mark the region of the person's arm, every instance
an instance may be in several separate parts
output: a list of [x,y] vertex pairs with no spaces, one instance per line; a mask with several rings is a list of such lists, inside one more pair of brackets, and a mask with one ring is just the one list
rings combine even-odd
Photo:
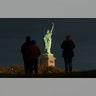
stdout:
[[24,51],[24,43],[21,47],[21,52],[23,55]]
[[63,49],[64,49],[64,41],[63,41],[60,47]]
[[50,33],[52,33],[54,28],[54,22],[52,22],[52,27],[50,31]]
[[71,40],[70,44],[70,48],[72,51],[75,47],[75,45],[73,41]]
[[41,51],[39,47],[38,48],[38,56],[42,55],[41,54]]
[[75,47],[75,45],[73,41],[72,40],[73,44],[73,50]]

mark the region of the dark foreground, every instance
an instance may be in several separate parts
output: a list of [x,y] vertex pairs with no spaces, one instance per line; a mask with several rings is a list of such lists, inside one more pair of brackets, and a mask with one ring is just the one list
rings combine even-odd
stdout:
[[96,78],[96,70],[90,70],[92,71],[87,71],[77,72],[67,73],[63,72],[59,73],[48,73],[40,74],[31,76],[19,75],[21,74],[15,75],[3,73],[0,73],[0,78]]

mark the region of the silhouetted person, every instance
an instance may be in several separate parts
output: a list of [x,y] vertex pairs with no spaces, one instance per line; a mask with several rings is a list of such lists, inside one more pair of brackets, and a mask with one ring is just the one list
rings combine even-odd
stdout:
[[63,50],[62,56],[63,56],[65,63],[65,70],[67,73],[69,68],[69,72],[72,72],[72,58],[74,57],[74,53],[73,50],[75,47],[75,45],[73,41],[71,40],[70,35],[67,35],[66,38],[67,39],[63,41],[61,45],[61,47]]
[[30,70],[30,75],[33,75],[33,71],[36,73],[34,74],[38,74],[38,59],[40,55],[41,54],[40,49],[36,44],[36,42],[37,41],[33,40],[32,39],[31,44],[29,47],[28,51],[29,57],[29,62],[30,68],[29,72]]
[[24,65],[25,75],[28,75],[29,71],[29,64],[28,51],[27,51],[29,47],[30,43],[31,45],[31,40],[29,36],[27,36],[26,39],[25,43],[21,46],[21,52],[23,57]]

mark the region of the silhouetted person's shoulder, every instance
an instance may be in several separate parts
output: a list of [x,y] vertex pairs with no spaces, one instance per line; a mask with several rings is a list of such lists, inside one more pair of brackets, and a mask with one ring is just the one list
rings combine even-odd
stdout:
[[64,49],[64,46],[66,42],[66,40],[64,40],[61,45],[61,48]]
[[75,48],[75,44],[74,44],[73,40],[70,40],[70,43],[69,41],[71,49],[74,49]]
[[25,42],[26,43],[23,43],[22,47],[21,45],[21,52],[22,54],[26,53],[27,48],[28,48],[31,43],[31,40],[29,36],[27,36]]
[[34,59],[37,60],[40,55],[41,54],[40,49],[36,44],[36,41],[34,40],[32,40],[31,44],[28,49],[29,58],[30,60]]
[[74,40],[66,41],[68,40],[64,40],[61,45],[62,50],[63,49],[67,49],[65,48],[70,47],[72,49],[76,48],[75,47],[75,45],[73,41]]
[[26,45],[26,43],[23,43],[22,47],[21,45],[21,52],[23,55]]
[[38,53],[39,57],[41,53],[40,50],[40,48],[36,45],[31,44],[29,47],[30,54],[31,52],[35,54]]

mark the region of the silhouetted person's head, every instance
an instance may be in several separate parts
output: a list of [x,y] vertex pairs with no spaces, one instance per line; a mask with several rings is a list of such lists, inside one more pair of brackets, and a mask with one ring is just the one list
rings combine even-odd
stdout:
[[31,44],[35,45],[37,43],[35,42],[37,41],[33,40],[32,39]]
[[70,41],[71,40],[70,35],[67,35],[66,38],[67,41]]
[[26,38],[26,43],[32,42],[31,41],[31,39],[28,35]]

